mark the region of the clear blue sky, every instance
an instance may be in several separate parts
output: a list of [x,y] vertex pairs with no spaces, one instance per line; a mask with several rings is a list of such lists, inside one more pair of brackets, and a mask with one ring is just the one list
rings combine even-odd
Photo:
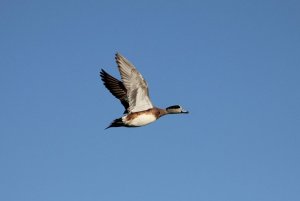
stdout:
[[[15,1],[1,0],[0,5],[0,85],[1,91],[0,110],[0,200],[11,201],[153,201],[300,201],[300,196],[300,48],[300,1],[247,1],[75,1]],[[167,116],[148,126],[134,129],[122,128],[103,130],[112,120],[122,115],[123,107],[104,87],[98,77],[101,67],[119,78],[114,58],[117,51],[133,62],[148,82],[153,103],[159,107],[180,104],[190,111],[190,115],[179,115]]]

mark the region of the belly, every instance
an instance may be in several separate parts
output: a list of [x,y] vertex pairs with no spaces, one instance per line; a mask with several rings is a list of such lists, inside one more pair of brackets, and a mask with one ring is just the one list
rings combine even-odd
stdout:
[[128,122],[129,125],[134,126],[143,126],[153,122],[156,120],[155,116],[150,114],[142,114],[140,115],[139,115],[133,119]]

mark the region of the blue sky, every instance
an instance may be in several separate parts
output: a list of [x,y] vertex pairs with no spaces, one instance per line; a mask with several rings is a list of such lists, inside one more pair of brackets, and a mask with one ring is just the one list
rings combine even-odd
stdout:
[[[300,3],[296,1],[103,1],[13,1],[1,0],[0,5],[0,86],[1,90],[0,109],[0,200],[11,201],[56,201],[60,200],[85,201],[103,200],[108,201],[166,201],[221,201],[300,201],[300,136],[300,58]],[[113,75],[120,78],[113,57],[117,51],[132,61],[148,82],[152,101],[158,108],[179,104],[190,111],[190,115],[175,115],[163,117],[158,121],[145,127],[131,129],[125,128],[103,130],[112,120],[122,115],[123,107],[104,87],[99,78],[99,72],[102,67]]]

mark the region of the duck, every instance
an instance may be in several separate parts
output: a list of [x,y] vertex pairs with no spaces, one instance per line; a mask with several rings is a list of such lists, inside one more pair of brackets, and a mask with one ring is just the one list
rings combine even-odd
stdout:
[[102,68],[100,72],[100,77],[104,85],[113,96],[118,99],[125,109],[123,116],[112,121],[109,126],[104,129],[107,129],[113,127],[139,127],[147,125],[159,119],[160,117],[171,114],[186,114],[190,113],[179,105],[174,105],[167,107],[163,109],[156,107],[152,104],[149,94],[148,84],[141,74],[135,67],[132,63],[119,53],[116,53],[115,56],[116,63],[121,76],[121,81],[114,77],[108,73]]

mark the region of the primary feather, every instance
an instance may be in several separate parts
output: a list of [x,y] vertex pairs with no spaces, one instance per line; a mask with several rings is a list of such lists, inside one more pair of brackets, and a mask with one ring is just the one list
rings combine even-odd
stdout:
[[124,114],[125,113],[128,113],[128,109],[129,105],[127,95],[127,91],[125,87],[122,82],[112,76],[102,69],[100,73],[101,80],[102,80],[105,86],[116,98],[120,100],[121,104],[124,106],[125,110]]
[[128,60],[118,53],[116,55],[116,59],[123,83],[127,91],[127,95],[129,106],[128,110],[130,113],[142,111],[152,108],[153,108],[153,105],[150,99],[149,94],[148,87],[146,82],[142,76],[136,69],[133,64],[131,64]]

